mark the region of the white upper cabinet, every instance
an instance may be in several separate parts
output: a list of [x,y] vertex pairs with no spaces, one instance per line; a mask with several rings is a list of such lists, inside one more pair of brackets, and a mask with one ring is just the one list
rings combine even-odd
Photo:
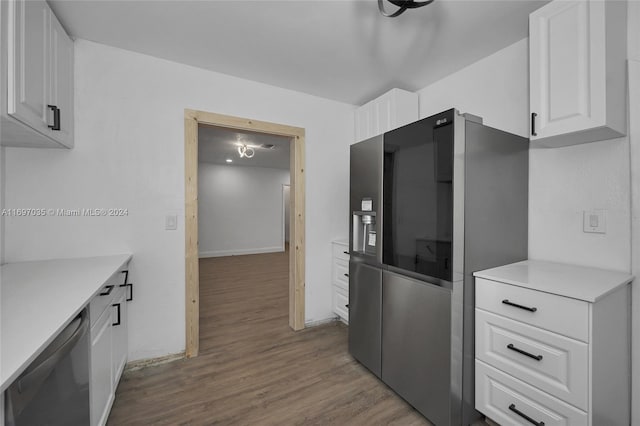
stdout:
[[399,89],[393,89],[355,110],[355,143],[378,135],[383,133],[418,120],[419,116],[418,99],[418,94]]
[[51,131],[52,138],[68,147],[73,147],[73,97],[74,93],[73,70],[73,41],[70,39],[54,14],[50,13],[51,56],[50,89],[50,104],[59,109],[59,131]]
[[556,147],[616,138],[626,135],[626,74],[625,70],[626,50],[626,2],[594,0],[562,1],[555,0],[534,12],[529,17],[530,63],[530,85],[531,141],[536,145]]
[[6,69],[6,91],[3,87],[2,126],[2,145],[11,146],[46,147],[73,147],[73,43],[45,1],[37,0],[9,0],[2,5],[2,24],[7,26],[6,40],[2,40],[3,69]]

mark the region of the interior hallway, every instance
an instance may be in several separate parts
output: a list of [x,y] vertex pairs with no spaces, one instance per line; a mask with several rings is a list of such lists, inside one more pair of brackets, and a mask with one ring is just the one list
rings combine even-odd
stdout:
[[347,328],[340,322],[295,332],[288,327],[288,252],[200,259],[200,357],[125,373],[119,387],[108,425],[137,425],[148,424],[179,425],[429,425],[427,421],[364,368],[350,357],[347,351]]

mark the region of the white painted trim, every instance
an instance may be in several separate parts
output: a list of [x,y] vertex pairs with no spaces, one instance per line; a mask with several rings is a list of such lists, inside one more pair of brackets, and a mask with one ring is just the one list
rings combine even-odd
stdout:
[[286,213],[285,192],[285,188],[289,188],[290,191],[290,184],[282,184],[282,250],[284,250],[286,243],[286,232],[285,228],[289,225],[286,222]]
[[218,250],[202,252],[199,253],[199,258],[219,257],[228,256],[240,255],[257,254],[279,252],[284,252],[284,244],[282,247],[278,246],[272,247],[255,248],[247,249],[225,250]]
[[159,365],[164,364],[185,358],[185,352],[184,351],[180,352],[159,357],[143,359],[129,362],[125,365],[124,370],[125,372],[130,371],[134,371],[149,367],[155,366]]
[[328,318],[318,320],[306,321],[305,322],[305,328],[310,327],[315,327],[324,325],[340,321],[340,318],[337,316],[333,316]]

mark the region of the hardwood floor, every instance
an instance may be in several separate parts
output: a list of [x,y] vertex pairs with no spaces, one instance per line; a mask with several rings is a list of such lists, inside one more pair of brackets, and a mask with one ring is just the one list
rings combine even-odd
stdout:
[[124,373],[108,424],[113,425],[361,425],[430,425],[427,421],[350,356],[347,351],[347,327],[338,322],[294,332],[288,326],[288,255],[283,253],[200,259],[200,357]]

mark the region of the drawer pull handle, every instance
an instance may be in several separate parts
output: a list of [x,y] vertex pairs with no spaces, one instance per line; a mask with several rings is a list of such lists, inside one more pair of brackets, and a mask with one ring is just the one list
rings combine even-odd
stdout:
[[107,290],[102,292],[98,295],[102,296],[105,296],[110,295],[114,287],[114,285],[107,285],[109,286],[105,286],[106,289]]
[[542,361],[543,357],[542,355],[534,355],[530,353],[516,347],[512,344],[508,344],[510,345],[507,345],[507,348],[513,351],[517,352],[521,354],[529,357],[538,361]]
[[515,307],[532,312],[536,312],[538,308],[534,307],[529,307],[511,302],[507,299],[503,299],[502,302],[504,304]]
[[510,410],[534,425],[539,426],[545,426],[545,423],[541,421],[540,422],[536,421],[516,408],[515,404],[511,404],[508,408]]
[[123,284],[120,284],[120,287],[128,287],[129,291],[129,295],[126,297],[126,301],[132,301],[133,299],[133,284],[128,282],[129,270],[125,270],[121,272],[126,275],[125,276]]
[[57,106],[53,105],[47,105],[48,108],[52,111],[53,111],[54,124],[52,125],[47,125],[47,127],[53,130],[57,131],[61,130],[60,125],[60,110]]
[[346,303],[345,308],[349,309],[349,304],[347,304]]
[[348,273],[344,273],[344,274],[345,277],[349,277],[349,274]]
[[112,304],[112,307],[116,307],[117,309],[117,319],[115,323],[112,323],[112,326],[116,326],[121,325],[121,307],[120,303],[115,303],[117,304]]
[[124,279],[122,284],[120,284],[120,287],[126,287],[127,285],[129,272],[128,270],[124,270],[120,272],[123,274],[125,274]]
[[347,251],[343,251],[344,254],[349,255],[351,254]]

